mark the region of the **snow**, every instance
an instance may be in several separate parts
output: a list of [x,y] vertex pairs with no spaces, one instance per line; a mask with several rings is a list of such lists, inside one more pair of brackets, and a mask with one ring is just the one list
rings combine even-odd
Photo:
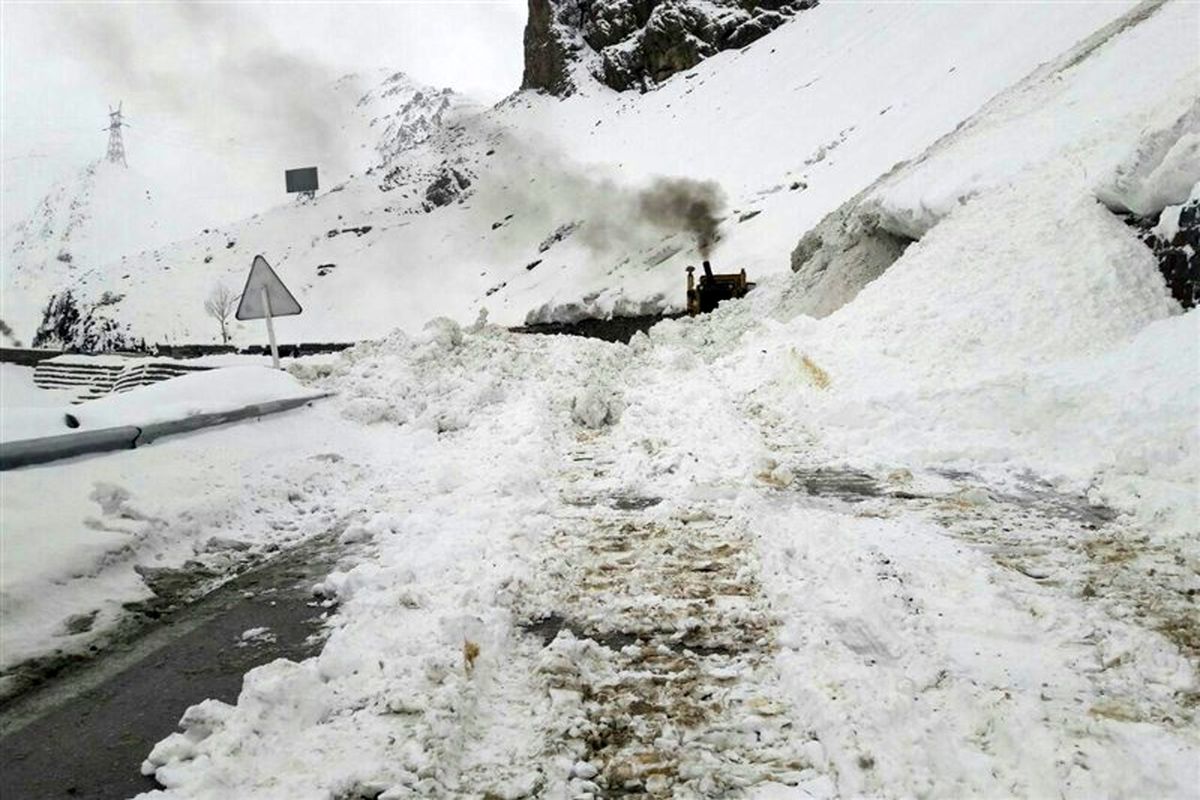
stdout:
[[[280,274],[336,252],[340,261],[289,333],[308,337],[396,329],[330,359],[291,367],[304,392],[337,391],[325,405],[136,451],[5,474],[5,546],[29,567],[5,574],[6,658],[85,645],[89,635],[64,631],[64,617],[97,611],[99,628],[117,623],[119,603],[148,596],[134,566],[217,557],[206,545],[217,534],[265,548],[332,532],[356,554],[312,588],[331,611],[322,653],[299,663],[279,659],[247,673],[236,703],[208,699],[191,707],[141,767],[164,787],[153,798],[279,797],[590,796],[619,790],[678,796],[823,797],[872,796],[1193,797],[1199,749],[1194,601],[1200,552],[1200,313],[1172,301],[1152,255],[1111,209],[1163,212],[1193,192],[1194,4],[926,5],[825,3],[741,53],[723,53],[642,98],[588,91],[567,101],[517,95],[468,135],[471,147],[520,150],[490,173],[480,154],[470,198],[428,214],[371,211],[373,187],[358,186],[260,221],[254,248],[308,226],[311,243]],[[585,223],[539,252],[549,233],[620,204],[659,172],[719,179],[737,209],[764,212],[743,223],[724,222],[717,263],[745,263],[759,288],[705,316],[666,321],[624,344],[507,332],[496,323],[604,312],[678,296],[688,251],[642,266],[687,238],[635,225],[617,246]],[[845,288],[843,305],[815,319],[784,258],[800,234],[846,202],[915,240],[874,282]],[[373,232],[328,237],[329,210],[353,207]],[[535,128],[588,167],[522,145]],[[579,189],[580,208],[556,202],[555,188]],[[39,507],[46,482],[65,487],[51,508]],[[161,292],[148,272],[140,291]],[[167,326],[147,308],[141,322]]]
[[33,369],[12,364],[1,364],[0,369],[0,441],[9,441],[43,435],[49,432],[68,432],[65,427],[64,414],[72,395],[64,392],[45,390],[36,386],[33,381]]
[[[3,571],[0,575],[0,596],[4,597],[5,666],[58,645],[67,619],[103,610],[97,633],[120,616],[120,601],[144,598],[147,589],[132,567],[135,563],[147,566],[164,557],[203,548],[196,498],[181,492],[177,502],[186,509],[177,520],[159,510],[171,501],[145,504],[146,495],[168,498],[191,480],[200,497],[210,497],[222,482],[213,480],[213,470],[230,468],[230,456],[245,458],[243,469],[254,471],[254,449],[262,446],[261,438],[240,428],[211,431],[212,447],[226,448],[195,459],[194,470],[161,469],[180,456],[169,439],[130,453],[6,472],[0,492],[4,511]],[[182,419],[195,414],[234,410],[255,403],[313,395],[290,374],[263,367],[231,367],[196,373],[73,406],[56,404],[41,395],[57,394],[24,388],[9,395],[9,377],[18,370],[5,365],[4,441],[72,433],[64,418],[69,413],[78,419],[81,431]],[[225,502],[245,503],[242,484],[225,485]],[[44,489],[46,479],[59,485],[54,503],[47,503]],[[51,598],[44,597],[46,584],[62,587]],[[44,405],[7,406],[20,401]],[[143,469],[157,470],[159,475],[144,474]]]
[[[100,300],[105,291],[116,304],[147,270],[177,285],[196,283],[198,310],[214,285],[227,277],[229,288],[237,290],[245,280],[202,267],[238,238],[240,225],[228,230],[229,218],[272,209],[288,218],[305,208],[283,192],[282,175],[270,166],[297,157],[318,159],[323,191],[337,194],[352,176],[388,163],[476,106],[458,93],[418,84],[403,74],[380,69],[370,76],[349,75],[314,91],[326,93],[324,103],[336,120],[340,138],[330,146],[338,152],[314,153],[310,144],[297,149],[297,141],[280,141],[271,158],[235,159],[236,164],[202,163],[196,174],[207,171],[208,181],[189,185],[169,184],[133,155],[131,167],[97,159],[56,184],[28,218],[4,231],[3,270],[4,293],[0,297],[0,317],[12,327],[19,342],[29,346],[50,295],[68,288]],[[193,258],[182,259],[172,243],[182,241],[186,250],[203,249]],[[273,202],[257,210],[251,203],[262,203],[274,193],[263,188],[268,175],[275,190]],[[198,263],[185,275],[180,268],[192,260]]]
[[[221,575],[264,548],[294,542],[324,531],[337,520],[329,499],[352,494],[343,471],[331,475],[329,458],[348,442],[357,440],[363,459],[371,449],[328,408],[318,405],[261,419],[158,440],[152,446],[4,472],[0,485],[4,522],[0,592],[4,636],[3,669],[28,657],[82,650],[95,636],[104,634],[124,618],[123,604],[153,597],[139,568],[179,568],[190,560]],[[64,623],[73,616],[98,612],[91,631],[68,633]],[[234,548],[240,541],[252,546],[246,551]]]
[[127,425],[143,425],[180,419],[195,415],[233,410],[252,404],[302,397],[310,394],[289,373],[265,367],[227,367],[185,375],[128,392],[108,396],[80,404],[72,414],[79,420],[81,430]]
[[52,407],[61,404],[61,397],[55,392],[39,388],[33,382],[33,368],[3,362],[0,366],[0,408],[5,409],[37,407]]
[[[257,403],[304,397],[311,395],[288,373],[262,366],[236,366],[217,368],[185,375],[125,392],[113,394],[76,405],[51,399],[57,392],[39,390],[36,395],[23,389],[12,400],[6,393],[3,409],[3,427],[0,431],[0,441],[12,441],[124,426],[141,426],[182,419],[196,415],[232,411]],[[76,424],[67,422],[67,415],[71,416]]]
[[[1070,515],[1089,503],[1009,476],[1010,486],[923,470],[870,469],[885,490],[899,485],[919,499],[905,506],[889,495],[845,500],[796,490],[811,463],[864,462],[862,449],[836,450],[812,418],[736,386],[749,376],[772,389],[771,364],[753,361],[764,340],[739,333],[733,305],[704,320],[665,323],[626,347],[564,337],[520,337],[487,327],[463,332],[446,322],[350,351],[320,380],[340,386],[342,416],[368,425],[382,458],[367,469],[345,534],[371,548],[367,557],[313,587],[318,596],[339,602],[322,655],[300,664],[279,661],[249,672],[236,705],[207,701],[184,714],[180,732],[160,742],[142,768],[166,786],[163,797],[217,797],[234,782],[252,795],[312,796],[356,790],[388,797],[459,794],[571,796],[593,785],[596,774],[638,776],[636,763],[667,763],[675,793],[715,794],[731,779],[758,785],[755,796],[1046,794],[1086,797],[1105,792],[1187,797],[1199,746],[1180,699],[1197,684],[1194,666],[1147,620],[1139,620],[1125,591],[1163,603],[1191,579],[1174,559],[1195,547],[1195,534],[1161,547],[1124,587],[1098,547],[1141,535],[1143,521],[1126,517],[1097,532]],[[1075,369],[1037,388],[1067,405],[1070,424],[1086,425],[1092,409],[1071,404],[1111,382],[1123,353]],[[705,720],[697,730],[661,728],[635,703],[682,703]],[[1194,314],[1154,322],[1129,347],[1172,351]],[[593,638],[562,631],[546,647],[520,626],[559,613]],[[631,726],[629,749],[591,750],[608,718]],[[1167,362],[1118,390],[1160,395]],[[1164,415],[1180,424],[1200,399],[1187,378],[1182,406]],[[596,640],[631,631],[658,645],[599,645]],[[621,407],[619,415],[584,413],[598,396]],[[681,684],[647,682],[662,661]],[[691,655],[667,645],[680,639],[715,655]],[[906,293],[924,278],[899,270]],[[1083,586],[1097,586],[1104,603],[1087,601]],[[721,603],[694,605],[717,586]],[[714,358],[698,341],[728,352]],[[318,752],[319,766],[299,767]]]
[[[1196,8],[1190,3],[1169,3],[1154,11],[1143,22],[1120,33],[1103,47],[1096,44],[1112,31],[1101,31],[990,103],[983,112],[914,163],[886,179],[871,195],[885,217],[884,227],[917,239],[957,206],[986,189],[1002,186],[1023,172],[1054,160],[1061,191],[1085,191],[1096,194],[1111,207],[1144,215],[1157,214],[1164,206],[1183,202],[1200,176],[1200,158],[1195,145],[1200,132],[1200,106],[1193,91],[1200,74],[1186,30],[1195,26]],[[1129,71],[1130,58],[1139,59],[1139,69]]]
[[[239,287],[254,255],[263,254],[305,308],[305,314],[277,321],[280,341],[342,341],[384,336],[397,326],[411,333],[437,315],[469,324],[484,307],[498,324],[518,325],[535,309],[583,303],[585,297],[623,290],[629,306],[641,307],[662,296],[677,310],[683,306],[684,267],[696,259],[691,237],[640,225],[636,218],[636,191],[662,175],[715,179],[730,200],[713,264],[746,269],[752,280],[788,270],[786,254],[805,230],[903,160],[913,158],[1004,89],[1129,9],[1133,3],[1090,4],[985,5],[824,3],[740,52],[722,52],[644,96],[616,93],[595,85],[566,100],[521,93],[489,111],[470,115],[370,174],[362,174],[312,203],[282,207],[153,253],[141,253],[91,276],[83,293],[95,301],[104,288],[126,295],[117,305],[103,309],[149,341],[216,341],[218,327],[203,314],[202,302],[216,283]],[[472,179],[466,200],[423,214],[426,186],[445,163]],[[592,223],[543,253],[537,246],[562,224],[582,220]],[[242,344],[255,328],[234,327],[234,341]],[[390,191],[380,191],[391,168],[400,171]],[[369,224],[366,234],[328,233]],[[1187,30],[1177,24],[1170,55]],[[604,228],[608,219],[621,222],[615,237]],[[762,211],[742,224],[733,213]],[[678,248],[676,255],[659,261],[663,248]],[[932,52],[926,45],[931,35],[942,44]]]

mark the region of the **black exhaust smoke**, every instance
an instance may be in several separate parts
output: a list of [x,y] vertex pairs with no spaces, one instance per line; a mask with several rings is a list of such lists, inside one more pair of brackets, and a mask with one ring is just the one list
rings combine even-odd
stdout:
[[717,183],[710,181],[701,181],[685,178],[658,178],[647,188],[638,193],[639,210],[648,222],[662,229],[687,231],[695,238],[697,248],[702,258],[707,258],[719,238],[718,229],[719,215],[725,204],[724,194]]

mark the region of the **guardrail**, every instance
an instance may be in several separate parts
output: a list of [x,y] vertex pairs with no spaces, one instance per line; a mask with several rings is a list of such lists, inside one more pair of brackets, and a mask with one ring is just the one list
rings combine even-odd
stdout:
[[135,448],[137,439],[141,432],[138,427],[124,426],[77,433],[0,443],[0,470],[6,470],[88,454]]
[[138,426],[123,426],[54,436],[0,443],[0,471],[46,463],[79,456],[140,447],[167,436],[195,431],[204,428],[290,410],[330,396],[331,392],[253,404],[229,411],[194,415],[180,419]]
[[[93,356],[101,355],[137,358],[154,358],[189,359],[212,355],[238,354],[243,355],[270,355],[269,348],[263,345],[255,345],[239,348],[226,345],[204,344],[156,345],[143,352],[121,351],[98,353],[86,353],[57,350],[22,348],[0,348],[0,363],[12,363],[24,366],[33,366],[42,361],[59,356],[68,355]],[[360,342],[303,342],[279,345],[280,356],[286,358],[337,352],[353,347]]]

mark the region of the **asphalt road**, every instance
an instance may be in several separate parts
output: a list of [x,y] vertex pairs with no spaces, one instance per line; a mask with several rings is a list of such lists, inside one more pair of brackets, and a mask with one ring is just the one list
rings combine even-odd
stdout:
[[[6,704],[0,715],[0,795],[7,800],[30,800],[70,798],[127,798],[157,787],[153,779],[140,775],[140,765],[156,742],[173,732],[186,707],[210,697],[235,702],[245,671],[278,658],[303,659],[318,650],[322,608],[314,606],[310,588],[333,568],[337,553],[330,537],[322,537],[283,553],[242,575],[83,666]],[[245,630],[267,626],[275,641],[240,643]]]

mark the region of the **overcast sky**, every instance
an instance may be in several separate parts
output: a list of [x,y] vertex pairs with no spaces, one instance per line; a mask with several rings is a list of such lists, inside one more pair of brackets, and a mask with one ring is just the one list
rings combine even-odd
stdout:
[[122,100],[132,126],[126,134],[131,164],[171,171],[186,157],[203,161],[232,137],[243,155],[254,152],[273,131],[261,119],[269,115],[285,120],[293,110],[275,103],[292,89],[334,79],[343,73],[398,69],[425,83],[452,87],[491,104],[515,90],[520,83],[526,0],[395,0],[391,2],[124,2],[3,2],[0,47],[4,226],[26,215],[54,180],[105,152],[108,105]]

